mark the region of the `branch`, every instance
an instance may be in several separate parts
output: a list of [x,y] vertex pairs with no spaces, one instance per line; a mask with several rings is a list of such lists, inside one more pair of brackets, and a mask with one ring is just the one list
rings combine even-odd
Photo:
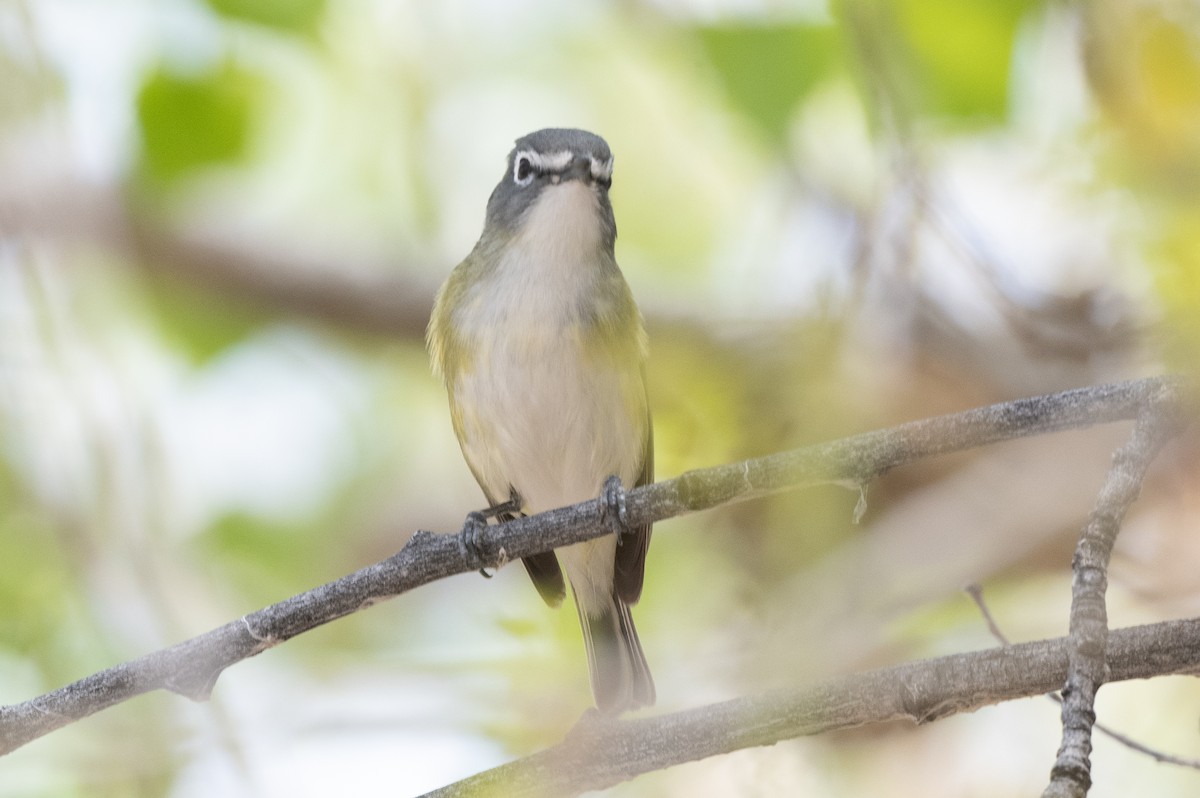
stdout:
[[[1200,760],[1168,754],[1141,743],[1124,734],[1097,722],[1093,728],[1130,749],[1148,756],[1157,762],[1171,764],[1200,771]],[[981,586],[973,583],[967,586],[965,590],[979,609],[991,633],[1002,646],[1010,646],[1011,642],[999,627],[983,597]],[[1057,691],[1047,693],[1046,697],[1061,707],[1063,700]]]
[[[1070,638],[1057,638],[916,662],[838,679],[807,688],[774,691],[668,715],[619,721],[586,716],[560,745],[425,794],[427,798],[503,795],[512,798],[562,796],[603,789],[643,773],[752,746],[772,745],[782,740],[868,724],[904,720],[920,724],[1008,700],[1054,691],[1069,672]],[[1135,627],[1111,633],[1107,653],[1113,681],[1195,671],[1200,665],[1200,618]]]
[[1081,534],[1073,560],[1072,602],[1070,616],[1070,668],[1062,694],[1062,742],[1043,798],[1083,798],[1091,787],[1090,756],[1092,745],[1092,728],[1096,720],[1094,705],[1096,691],[1108,678],[1108,665],[1105,658],[1108,629],[1105,597],[1109,560],[1124,516],[1140,492],[1142,483],[1150,464],[1175,429],[1175,415],[1171,408],[1149,405],[1139,415],[1130,439],[1115,454],[1104,484]]
[[240,302],[337,325],[343,329],[419,339],[424,333],[436,285],[419,277],[429,271],[385,258],[338,250],[300,249],[296,243],[276,241],[268,244],[229,232],[237,225],[212,225],[213,232],[179,226],[129,200],[117,186],[98,186],[71,178],[6,173],[0,177],[0,236],[18,235],[63,243],[82,242],[101,245],[126,256],[151,274],[164,274]]
[[[0,707],[0,755],[60,727],[145,692],[163,688],[199,701],[207,698],[222,670],[299,634],[435,580],[488,567],[498,567],[511,560],[611,533],[599,500],[595,499],[487,528],[467,547],[467,526],[457,536],[418,531],[397,554],[330,583],[285,600],[182,643],[111,668],[21,704]],[[866,483],[893,468],[925,458],[1015,438],[1130,419],[1152,405],[1182,403],[1184,383],[1179,377],[1161,377],[1085,388],[994,405],[733,464],[687,472],[676,478],[629,491],[626,503],[629,524],[637,526],[731,502],[742,501],[780,491],[832,482]]]

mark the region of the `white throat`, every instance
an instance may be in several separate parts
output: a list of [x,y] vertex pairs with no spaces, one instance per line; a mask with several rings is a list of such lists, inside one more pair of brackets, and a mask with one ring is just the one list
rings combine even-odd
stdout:
[[594,258],[601,244],[602,234],[598,201],[593,189],[578,180],[570,180],[563,183],[546,186],[524,216],[513,249],[519,251],[527,263],[535,261],[548,268],[559,270],[576,268]]

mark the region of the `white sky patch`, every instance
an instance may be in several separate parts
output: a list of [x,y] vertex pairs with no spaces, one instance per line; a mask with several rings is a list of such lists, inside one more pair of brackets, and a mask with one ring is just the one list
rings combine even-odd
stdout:
[[365,406],[369,389],[360,373],[343,356],[295,329],[279,329],[245,342],[183,382],[161,407],[162,432],[178,500],[197,529],[225,511],[240,510],[274,517],[303,518],[326,500],[353,468],[355,436],[346,404]]
[[[230,708],[234,738],[204,710],[207,704],[182,706],[180,719],[188,728],[197,754],[184,764],[170,794],[174,798],[197,798],[218,795],[228,798],[320,798],[331,795],[415,795],[449,783],[486,767],[499,765],[508,759],[502,745],[476,733],[478,712],[444,689],[446,677],[434,671],[398,679],[374,670],[349,667],[314,679],[299,671],[284,668],[234,671],[223,677],[220,689]],[[455,684],[480,693],[488,689],[487,675],[452,677]],[[398,752],[403,752],[404,767],[393,767]],[[242,753],[241,759],[231,756],[231,749]]]
[[751,19],[756,20],[777,18],[784,15],[791,19],[819,22],[826,22],[832,17],[827,0],[791,0],[787,3],[780,3],[776,0],[651,0],[650,4],[664,12],[681,19],[698,20],[708,23],[718,23],[723,21]]

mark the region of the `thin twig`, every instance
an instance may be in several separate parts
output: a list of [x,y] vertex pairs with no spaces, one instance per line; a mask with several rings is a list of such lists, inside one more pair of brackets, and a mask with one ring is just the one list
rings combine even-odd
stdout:
[[981,585],[973,583],[966,586],[964,590],[972,599],[981,613],[988,627],[990,633],[1004,646],[1012,645],[1009,640],[999,627],[983,598]]
[[[98,673],[34,699],[0,708],[0,755],[67,724],[145,692],[164,689],[198,700],[206,699],[223,669],[299,634],[435,580],[471,571],[611,533],[597,499],[489,527],[467,547],[464,536],[473,528],[465,527],[457,536],[418,531],[397,554],[344,577],[265,608],[192,639]],[[1179,378],[1161,377],[1079,389],[1015,401],[910,423],[841,440],[727,465],[688,472],[676,478],[629,491],[626,504],[630,525],[637,526],[731,502],[829,482],[863,485],[892,468],[933,456],[1022,437],[1131,419],[1151,403],[1181,401],[1184,382]]]
[[[1114,730],[1104,724],[1096,722],[1094,729],[1132,750],[1145,754],[1160,763],[1172,764],[1200,771],[1200,760],[1168,754],[1141,743],[1120,732]],[[983,597],[981,585],[971,583],[965,589],[980,611],[992,635],[1005,647],[1012,645],[1009,640],[1000,629]],[[1047,698],[1061,706],[1063,701],[1057,690],[1046,694]]]

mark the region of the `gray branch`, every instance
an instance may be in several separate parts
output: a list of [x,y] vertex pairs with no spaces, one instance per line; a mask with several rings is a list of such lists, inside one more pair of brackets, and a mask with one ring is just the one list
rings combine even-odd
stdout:
[[[487,567],[497,567],[514,559],[610,533],[599,500],[592,500],[486,528],[471,547],[466,545],[468,528],[453,536],[418,531],[396,555],[336,580],[265,608],[192,639],[98,673],[27,702],[0,707],[0,755],[63,726],[145,692],[164,689],[198,700],[206,699],[223,669],[306,631],[438,579]],[[727,503],[821,483],[844,482],[862,485],[897,466],[938,455],[1016,438],[1136,418],[1150,406],[1182,404],[1185,383],[1180,378],[1162,377],[1085,388],[999,404],[728,465],[687,472],[679,477],[630,491],[627,497],[628,523],[636,526]]]
[[[905,720],[921,724],[1004,701],[1052,692],[1068,674],[1070,638],[1059,638],[931,659],[850,676],[805,688],[775,691],[672,714],[629,720],[604,720],[586,715],[561,744],[426,794],[423,798],[459,798],[500,795],[510,798],[550,798],[606,788],[644,773],[745,748],[872,723]],[[1107,653],[1112,680],[1127,680],[1200,669],[1200,618],[1121,629],[1109,635]]]
[[428,271],[416,265],[400,265],[396,257],[276,241],[267,246],[257,239],[230,231],[238,226],[226,223],[203,229],[184,227],[167,221],[161,213],[130,200],[119,187],[92,185],[69,176],[7,174],[0,175],[0,236],[51,240],[61,244],[81,243],[98,245],[121,254],[149,275],[164,275],[221,295],[226,300],[336,325],[345,330],[420,338],[424,332],[436,286],[426,275]]
[[1108,566],[1122,520],[1140,492],[1143,479],[1150,464],[1176,428],[1176,409],[1159,404],[1146,407],[1136,421],[1131,438],[1115,454],[1104,484],[1080,536],[1073,560],[1072,604],[1070,614],[1070,667],[1062,694],[1062,741],[1043,798],[1083,798],[1091,787],[1090,756],[1092,748],[1092,730],[1096,720],[1094,705],[1096,690],[1109,679],[1106,646],[1109,633],[1105,596],[1108,579]]
[[[1171,764],[1200,771],[1200,760],[1168,754],[1141,743],[1128,736],[1096,721],[1093,728],[1131,750],[1147,755],[1157,762]],[[983,598],[982,589],[978,584],[971,584],[964,589],[976,604],[983,616],[991,633],[1002,646],[1010,646],[1011,643],[1000,629]],[[1056,691],[1045,694],[1047,698],[1061,707],[1063,701],[1059,693]]]

